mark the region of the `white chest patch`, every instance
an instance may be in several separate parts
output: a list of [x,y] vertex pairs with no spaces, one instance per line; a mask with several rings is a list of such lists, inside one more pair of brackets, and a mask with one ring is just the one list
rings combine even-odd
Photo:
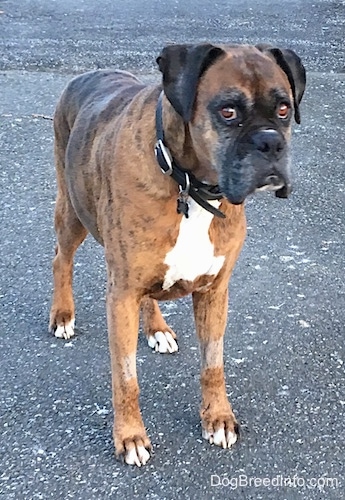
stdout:
[[[209,229],[214,215],[204,209],[192,199],[189,199],[189,218],[183,217],[181,220],[178,237],[174,246],[166,255],[164,262],[168,267],[162,286],[163,290],[167,290],[180,280],[194,281],[198,277],[204,275],[217,275],[224,264],[225,256],[214,256],[214,246],[211,242],[209,236]],[[215,207],[219,207],[220,203],[218,200],[209,202]]]

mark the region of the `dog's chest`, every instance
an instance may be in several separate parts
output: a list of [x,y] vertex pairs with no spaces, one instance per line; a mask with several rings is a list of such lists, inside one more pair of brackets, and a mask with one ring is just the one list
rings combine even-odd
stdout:
[[[192,282],[201,276],[208,275],[217,275],[224,264],[225,256],[215,256],[215,252],[214,245],[211,241],[209,235],[209,229],[214,216],[197,204],[194,200],[189,199],[189,218],[183,217],[180,224],[178,237],[174,246],[166,255],[164,262],[168,267],[164,279],[162,290],[169,290],[174,284],[180,280]],[[219,206],[221,202],[213,201],[214,206]]]

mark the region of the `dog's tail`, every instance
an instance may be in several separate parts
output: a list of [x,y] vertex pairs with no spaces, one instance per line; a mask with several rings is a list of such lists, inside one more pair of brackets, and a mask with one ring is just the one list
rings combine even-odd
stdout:
[[80,75],[68,82],[68,83],[61,95],[56,107],[53,121],[55,141],[55,152],[58,163],[60,158],[64,166],[66,151],[70,135],[74,125],[80,106],[78,90],[80,86],[79,81],[83,81],[84,75]]
[[63,172],[65,168],[65,157],[71,129],[64,111],[64,107],[60,99],[55,111],[54,116],[53,122],[54,132],[54,150],[56,167],[57,171]]
[[79,105],[76,93],[77,84],[81,77],[79,76],[69,82],[62,93],[56,107],[53,120],[54,134],[55,141],[54,146],[56,165],[57,169],[62,168],[64,171],[65,165],[65,157],[70,135],[79,110]]

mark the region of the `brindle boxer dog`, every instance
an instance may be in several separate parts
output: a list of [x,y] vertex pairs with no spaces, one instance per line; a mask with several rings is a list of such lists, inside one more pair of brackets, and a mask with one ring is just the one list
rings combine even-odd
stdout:
[[200,44],[166,46],[157,60],[163,79],[162,85],[146,86],[130,73],[112,70],[90,72],[74,78],[64,91],[57,107],[54,120],[58,193],[55,214],[55,226],[58,242],[53,266],[54,292],[49,325],[57,337],[68,339],[73,336],[75,315],[72,288],[73,256],[89,231],[104,247],[107,270],[107,316],[111,357],[113,400],[115,413],[114,436],[116,451],[129,464],[144,465],[150,457],[151,444],[145,430],[138,403],[139,392],[136,369],[136,356],[140,309],[149,346],[159,352],[175,352],[178,348],[175,334],[163,319],[156,300],[169,300],[192,293],[196,327],[201,349],[201,382],[202,394],[201,415],[202,435],[211,443],[228,449],[237,439],[238,425],[226,395],[223,364],[223,337],[226,325],[228,304],[228,282],[245,238],[246,226],[244,202],[247,196],[258,190],[273,190],[278,197],[287,197],[291,190],[289,148],[292,117],[299,123],[299,106],[305,87],[305,71],[298,56],[292,51],[267,46],[222,46]]

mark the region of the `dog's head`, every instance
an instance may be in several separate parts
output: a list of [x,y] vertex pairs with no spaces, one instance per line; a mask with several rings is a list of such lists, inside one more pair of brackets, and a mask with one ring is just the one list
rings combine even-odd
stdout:
[[274,190],[279,197],[287,197],[291,191],[289,145],[293,117],[300,124],[299,105],[304,92],[306,80],[304,68],[298,56],[292,50],[275,48],[265,44],[254,46],[216,46],[209,44],[193,45],[173,45],[165,47],[157,60],[160,69],[163,74],[163,86],[165,94],[171,105],[187,125],[195,153],[200,163],[204,164],[229,201],[234,204],[241,204],[247,196],[257,190]]

